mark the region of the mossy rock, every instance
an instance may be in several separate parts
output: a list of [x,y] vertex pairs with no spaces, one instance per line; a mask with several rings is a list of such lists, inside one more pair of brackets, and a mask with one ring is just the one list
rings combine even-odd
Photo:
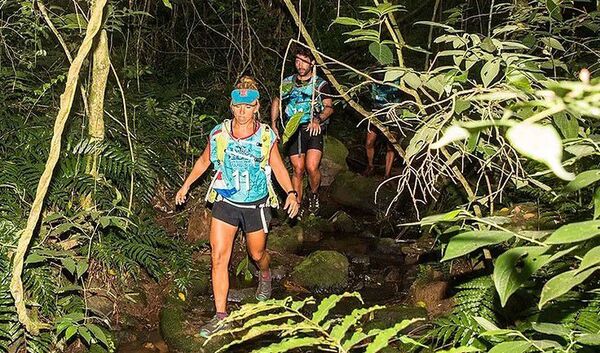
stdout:
[[346,257],[341,253],[334,251],[317,251],[312,253],[293,269],[291,276],[294,282],[305,288],[319,292],[329,292],[342,290],[348,285],[348,279],[349,263]]
[[344,170],[348,170],[346,159],[349,153],[349,152],[345,145],[339,140],[331,136],[328,135],[324,137],[323,159],[324,158],[334,161],[337,164],[344,166]]
[[271,230],[268,236],[268,249],[283,253],[296,253],[299,249],[302,243],[304,231],[302,227],[297,225],[292,227],[287,224],[284,224]]
[[331,195],[334,201],[341,205],[361,210],[371,214],[375,214],[379,211],[385,210],[396,195],[396,190],[389,186],[385,185],[379,189],[377,196],[377,203],[375,203],[375,195],[380,184],[378,180],[372,178],[368,178],[350,171],[345,171],[340,173],[336,176],[335,180],[331,186]]
[[206,295],[211,293],[211,284],[210,279],[211,275],[210,268],[210,257],[206,257],[194,261],[193,267],[198,273],[190,283],[190,286],[187,291],[188,296],[192,299],[198,298]]
[[335,231],[333,225],[327,220],[317,216],[309,215],[308,217],[304,217],[299,224],[303,229],[303,242],[317,242],[323,239],[323,233],[330,233]]
[[171,351],[183,353],[213,353],[233,338],[230,336],[223,336],[217,337],[204,346],[206,340],[200,337],[196,337],[191,331],[190,333],[191,328],[187,326],[189,317],[185,316],[190,312],[189,304],[178,299],[171,296],[166,302],[160,313],[160,329],[161,335]]
[[338,174],[342,171],[348,170],[348,167],[346,163],[346,159],[349,153],[347,148],[342,142],[331,136],[325,136],[324,141],[323,156],[320,169],[321,169],[321,186],[328,186],[332,184]]
[[[374,313],[373,319],[366,323],[363,328],[366,332],[372,329],[384,329],[392,327],[403,320],[408,319],[421,318],[426,319],[428,314],[427,309],[420,307],[414,307],[402,305],[391,305]],[[422,326],[422,322],[416,324]]]
[[360,233],[360,228],[357,222],[355,222],[353,218],[345,212],[340,210],[335,213],[330,219],[330,221],[335,231],[343,233]]

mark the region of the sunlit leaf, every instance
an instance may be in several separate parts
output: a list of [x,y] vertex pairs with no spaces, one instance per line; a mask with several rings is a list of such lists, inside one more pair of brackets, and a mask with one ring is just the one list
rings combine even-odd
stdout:
[[381,44],[377,42],[374,42],[369,45],[369,52],[377,59],[379,63],[383,65],[387,65],[392,64],[394,60],[392,50],[386,45]]
[[592,170],[588,170],[583,172],[579,174],[565,186],[565,191],[571,192],[579,190],[594,183],[600,179],[600,169],[596,169]]
[[499,72],[500,68],[500,64],[498,60],[492,60],[487,62],[483,65],[483,66],[481,70],[481,76],[484,87],[488,87],[491,82],[495,79]]
[[562,165],[562,142],[556,130],[551,125],[542,125],[533,123],[522,122],[508,129],[506,135],[512,146],[519,152],[527,157],[542,163],[549,167],[556,176],[565,180],[571,180],[575,178],[573,174],[566,171]]
[[470,136],[469,131],[457,125],[452,125],[446,130],[440,139],[436,142],[431,144],[430,147],[432,149],[438,149],[447,145],[454,142],[466,139]]
[[543,287],[540,300],[538,306],[540,309],[548,302],[563,295],[569,291],[574,287],[580,284],[584,281],[597,270],[600,269],[600,266],[595,266],[581,272],[577,270],[566,271],[550,279]]
[[496,345],[487,352],[490,353],[508,353],[506,352],[515,353],[522,353],[528,350],[532,345],[532,343],[525,341],[511,341],[509,342],[503,342]]
[[471,231],[467,232],[461,233],[451,238],[445,251],[442,261],[446,261],[458,257],[465,255],[482,247],[497,244],[508,240],[512,238],[514,234],[504,231]]
[[593,238],[594,237],[600,235],[600,221],[592,220],[594,221],[588,221],[572,223],[562,226],[551,234],[549,238],[545,240],[545,244],[562,244],[578,242]]

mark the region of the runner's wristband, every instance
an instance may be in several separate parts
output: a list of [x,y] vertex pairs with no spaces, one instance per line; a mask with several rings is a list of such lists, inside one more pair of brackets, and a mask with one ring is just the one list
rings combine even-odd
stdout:
[[290,194],[294,194],[297,198],[298,196],[298,192],[294,190],[291,190],[287,192],[288,197]]

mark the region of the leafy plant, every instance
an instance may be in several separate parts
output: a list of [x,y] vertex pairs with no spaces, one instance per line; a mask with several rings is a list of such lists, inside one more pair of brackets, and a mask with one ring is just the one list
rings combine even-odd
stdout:
[[382,306],[355,309],[349,314],[339,317],[331,313],[338,303],[345,298],[356,298],[362,303],[361,295],[357,293],[345,293],[340,295],[332,295],[322,300],[313,310],[309,308],[317,304],[314,298],[310,297],[300,301],[294,301],[291,297],[281,300],[270,300],[256,304],[247,304],[224,319],[223,323],[243,322],[242,326],[219,331],[209,338],[233,333],[241,337],[221,347],[218,351],[224,351],[231,347],[237,346],[254,339],[275,335],[282,340],[252,351],[254,352],[283,352],[298,348],[309,348],[339,352],[347,352],[357,348],[361,348],[370,353],[376,352],[387,346],[390,340],[398,339],[403,343],[415,345],[421,344],[400,332],[419,319],[405,320],[387,329],[373,329],[365,333],[360,327],[360,322],[363,317],[383,308]]

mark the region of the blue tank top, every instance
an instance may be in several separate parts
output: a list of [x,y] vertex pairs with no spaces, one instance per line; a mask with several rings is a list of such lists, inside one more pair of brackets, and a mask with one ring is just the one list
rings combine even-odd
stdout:
[[[223,124],[219,124],[210,132],[210,159],[217,171],[213,184],[213,189],[222,197],[236,203],[250,203],[263,199],[268,195],[267,174],[261,167],[261,161],[265,158],[269,158],[270,153],[266,156],[262,156],[262,146],[261,137],[263,128],[262,124],[251,136],[241,139],[234,138],[231,133],[231,126],[224,127]],[[221,133],[230,134],[225,147],[224,160],[220,161],[217,157],[217,149],[223,147],[218,146],[217,135]],[[276,136],[273,131],[269,130],[271,135],[269,152],[276,141]]]

